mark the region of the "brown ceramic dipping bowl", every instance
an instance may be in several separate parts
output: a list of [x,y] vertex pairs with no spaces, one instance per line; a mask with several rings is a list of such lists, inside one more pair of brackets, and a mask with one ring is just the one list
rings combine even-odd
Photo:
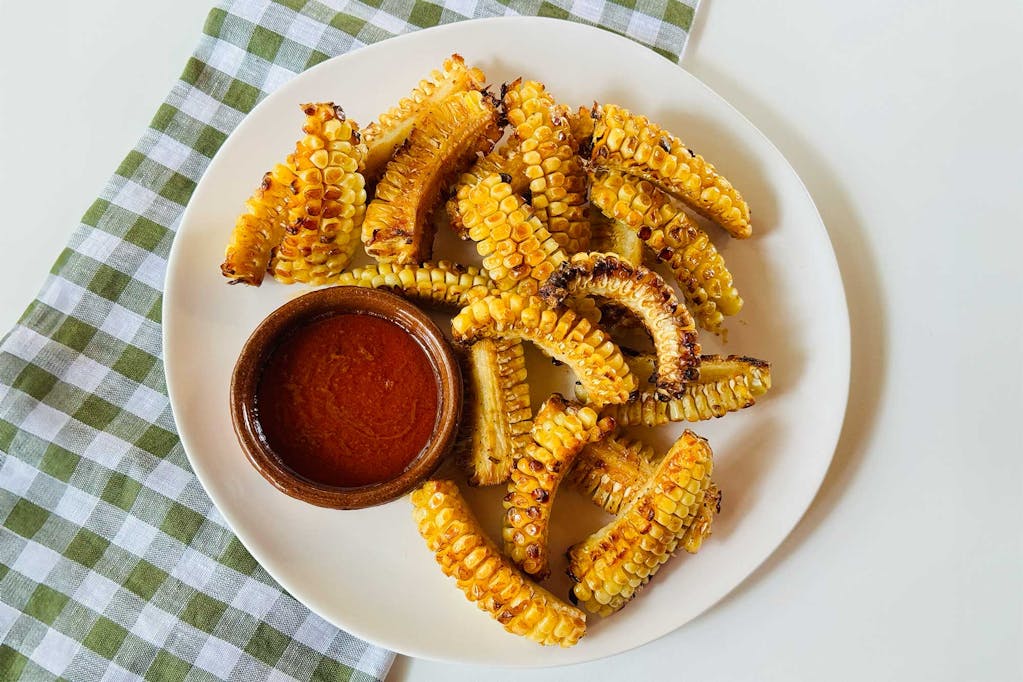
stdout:
[[[287,495],[318,506],[339,509],[355,509],[378,505],[400,497],[420,484],[433,473],[453,444],[460,417],[463,394],[462,378],[458,362],[440,330],[424,312],[404,299],[384,291],[359,287],[331,287],[310,292],[283,305],[263,320],[244,345],[233,372],[230,393],[230,402],[234,430],[249,461],[262,476]],[[396,478],[360,487],[339,487],[316,482],[291,470],[270,447],[262,435],[258,422],[257,393],[264,365],[279,342],[295,329],[314,320],[339,313],[361,313],[374,315],[397,324],[417,340],[430,360],[439,389],[438,416],[434,432],[424,449]]]

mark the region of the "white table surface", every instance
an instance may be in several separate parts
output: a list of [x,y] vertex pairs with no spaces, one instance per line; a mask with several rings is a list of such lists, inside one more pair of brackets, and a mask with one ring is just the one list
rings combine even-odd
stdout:
[[[788,156],[814,196],[836,249],[849,299],[853,333],[853,376],[849,413],[834,463],[811,510],[781,548],[730,597],[689,625],[638,650],[591,664],[528,673],[444,665],[398,657],[389,680],[586,680],[622,679],[763,680],[1023,680],[1023,441],[1020,437],[1023,327],[1023,4],[1012,0],[981,3],[868,0],[839,3],[703,0],[684,65],[744,112]],[[43,4],[0,0],[0,185],[6,209],[0,228],[0,249],[8,254],[0,274],[0,328],[11,325],[38,289],[78,219],[148,123],[194,46],[210,1],[51,0]]]

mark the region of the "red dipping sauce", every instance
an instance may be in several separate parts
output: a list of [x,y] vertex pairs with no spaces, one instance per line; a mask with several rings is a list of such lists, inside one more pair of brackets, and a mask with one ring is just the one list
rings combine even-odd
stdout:
[[290,469],[314,482],[341,487],[355,487],[382,482],[397,477],[426,448],[437,425],[440,396],[439,382],[429,356],[412,335],[396,323],[369,314],[343,313],[314,320],[297,328],[284,337],[265,362],[255,399],[257,420],[267,444]]

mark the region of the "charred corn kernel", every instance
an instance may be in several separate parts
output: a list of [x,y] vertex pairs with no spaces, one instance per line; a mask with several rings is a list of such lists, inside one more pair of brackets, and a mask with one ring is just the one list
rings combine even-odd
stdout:
[[[652,391],[642,391],[633,401],[607,408],[602,413],[614,417],[621,426],[641,425],[651,427],[679,421],[694,422],[718,417],[754,405],[757,398],[767,392],[771,386],[770,364],[761,360],[740,356],[703,355],[699,380],[686,385],[682,397],[664,402]],[[638,364],[651,362],[649,357],[637,359],[627,358],[634,375],[643,376]]]
[[615,433],[601,440],[587,445],[579,454],[566,480],[609,514],[617,515],[623,505],[634,498],[653,472],[651,461],[654,455],[652,447],[638,440],[631,439],[620,433]]
[[483,338],[473,344],[469,351],[468,359],[471,382],[471,400],[466,403],[469,413],[463,417],[465,425],[471,430],[465,439],[465,451],[462,458],[468,471],[470,485],[481,486],[502,484],[509,479],[514,460],[524,455],[531,440],[532,414],[523,345],[519,340],[499,340]]
[[375,195],[367,210],[362,233],[362,238],[368,254],[381,261],[393,261],[403,264],[422,262],[431,256],[434,228],[430,214],[440,200],[441,191],[476,159],[478,152],[488,153],[500,135],[497,104],[490,96],[477,91],[455,93],[429,109],[409,135],[407,142],[394,156],[376,187]]
[[595,120],[591,160],[597,165],[611,168],[652,182],[680,199],[693,209],[718,224],[735,238],[748,238],[752,232],[749,207],[731,183],[717,172],[714,166],[688,148],[683,142],[643,116],[635,115],[615,104],[594,107]]
[[698,510],[691,524],[684,534],[681,542],[684,550],[691,554],[697,553],[701,547],[704,540],[712,535],[712,526],[714,518],[720,513],[722,494],[716,484],[712,481],[708,487]]
[[589,213],[591,228],[591,250],[596,252],[613,253],[633,265],[644,265],[644,243],[639,237],[637,231],[631,228],[620,221],[605,216],[601,211],[595,210]]
[[295,152],[289,158],[289,164],[296,178],[294,184],[295,193],[289,202],[288,221],[284,236],[271,261],[270,268],[275,278],[284,283],[300,282],[318,285],[332,283],[349,264],[358,244],[359,229],[365,214],[366,195],[363,177],[358,170],[365,153],[365,146],[361,143],[357,124],[347,118],[342,109],[332,103],[302,104],[307,119],[303,129],[307,135],[297,143]]
[[723,326],[723,315],[735,315],[741,310],[743,302],[722,257],[704,232],[681,210],[674,207],[666,194],[647,181],[634,179],[616,171],[598,170],[591,174],[590,200],[592,205],[609,217],[632,229],[656,255],[658,261],[666,263],[675,277],[699,326],[726,339],[726,331]]
[[529,186],[533,211],[561,247],[570,253],[588,249],[590,235],[590,226],[586,214],[586,173],[582,160],[577,156],[578,144],[572,132],[569,111],[565,106],[558,105],[542,83],[518,79],[505,88],[504,103],[508,120],[514,129]]
[[434,70],[413,89],[410,94],[364,130],[364,140],[368,147],[363,170],[368,184],[375,184],[383,174],[385,166],[391,159],[395,152],[407,139],[414,127],[420,124],[430,107],[442,101],[454,93],[481,89],[485,83],[484,73],[476,68],[467,67],[461,55],[454,54],[443,63],[441,70]]
[[699,376],[700,349],[693,320],[686,309],[680,305],[672,290],[658,274],[640,265],[635,266],[612,253],[576,253],[557,269],[540,291],[540,296],[553,308],[572,295],[586,294],[603,297],[625,307],[640,319],[650,334],[657,352],[656,386],[658,394],[665,399],[680,397],[687,382],[695,381]]
[[502,175],[512,188],[513,194],[522,195],[528,188],[528,180],[525,175],[523,162],[517,143],[509,143],[502,146],[479,160],[467,171],[460,176],[454,185],[451,198],[445,203],[451,229],[462,239],[467,241],[470,237],[468,228],[464,225],[460,210],[460,202],[468,199],[474,187],[488,176],[495,174]]
[[552,394],[544,403],[534,419],[531,431],[532,442],[527,446],[525,454],[514,461],[507,492],[503,500],[505,512],[502,531],[505,553],[527,574],[538,580],[544,580],[550,573],[548,535],[551,510],[559,484],[569,470],[577,454],[587,444],[601,439],[615,427],[612,419],[599,419],[595,410],[565,400],[560,394]]
[[584,541],[569,549],[569,575],[575,582],[569,597],[588,611],[604,616],[610,615],[624,606],[670,557],[699,511],[712,474],[712,452],[706,441],[687,430],[660,461],[645,484],[621,510],[618,517]]
[[482,338],[526,339],[532,342],[548,355],[568,365],[586,390],[590,404],[596,406],[627,401],[637,386],[636,379],[630,373],[621,352],[605,332],[571,309],[553,310],[537,297],[507,292],[479,299],[462,309],[452,321],[452,330],[455,341],[468,345]]
[[564,252],[528,207],[499,174],[491,174],[475,185],[465,199],[458,201],[463,223],[483,260],[484,268],[500,291],[514,290],[522,294],[534,294],[565,258]]
[[336,284],[340,286],[356,286],[388,290],[420,303],[462,308],[476,298],[487,295],[493,288],[493,282],[476,267],[448,261],[403,266],[389,263],[373,264],[343,272],[337,279]]
[[295,180],[294,174],[286,165],[279,164],[265,174],[259,187],[246,202],[246,211],[238,216],[221,268],[222,273],[231,284],[242,283],[259,286],[270,262],[272,252],[280,243],[283,238],[288,216],[287,205],[293,193],[292,184]]
[[446,480],[431,480],[413,492],[410,497],[413,507],[413,517],[421,534],[445,575],[452,577],[468,599],[497,621],[508,631],[545,645],[573,646],[585,633],[585,614],[529,580],[508,560],[486,536],[454,482]]

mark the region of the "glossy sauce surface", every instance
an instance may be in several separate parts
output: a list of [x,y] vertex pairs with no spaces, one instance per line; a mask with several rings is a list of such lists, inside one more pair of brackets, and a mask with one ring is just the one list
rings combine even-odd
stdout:
[[430,358],[412,335],[397,324],[372,315],[345,313],[322,318],[298,327],[286,336],[268,358],[260,379],[256,404],[258,420],[267,443],[288,467],[315,482],[344,487],[355,487],[388,480],[398,476],[428,443],[435,428],[439,404],[439,387]]

